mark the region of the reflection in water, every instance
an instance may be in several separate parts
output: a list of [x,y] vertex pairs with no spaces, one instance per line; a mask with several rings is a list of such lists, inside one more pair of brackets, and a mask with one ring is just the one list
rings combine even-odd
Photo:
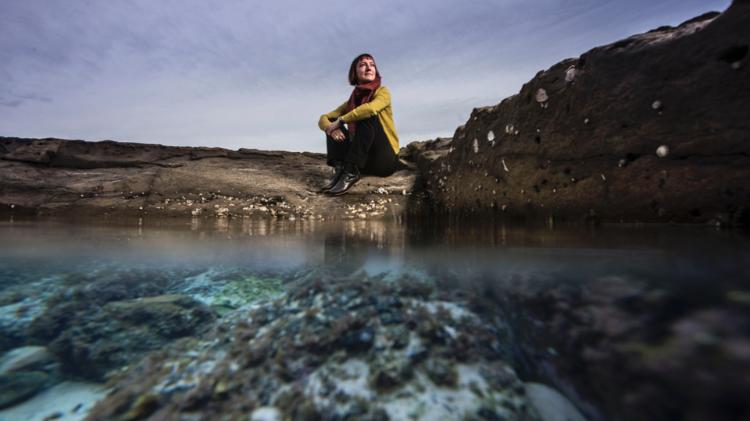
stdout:
[[[246,304],[278,295],[289,287],[303,288],[306,283],[340,279],[367,283],[384,294],[399,295],[376,282],[428,282],[436,288],[434,299],[459,303],[492,323],[505,341],[503,354],[524,381],[548,384],[562,393],[590,418],[635,419],[646,414],[649,419],[699,418],[728,419],[749,415],[742,391],[747,390],[750,364],[750,247],[744,234],[703,227],[538,227],[428,222],[405,225],[376,221],[354,220],[334,223],[314,220],[221,219],[209,220],[194,218],[190,220],[127,221],[95,226],[52,221],[8,221],[0,226],[0,353],[29,344],[44,344],[63,368],[44,371],[47,386],[71,374],[101,380],[109,371],[181,337],[202,335],[208,325]],[[139,335],[140,348],[122,345],[133,338],[117,332]]]

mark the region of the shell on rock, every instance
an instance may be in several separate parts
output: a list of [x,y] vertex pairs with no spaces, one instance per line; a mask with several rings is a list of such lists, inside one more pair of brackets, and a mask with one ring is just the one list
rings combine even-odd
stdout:
[[663,106],[661,101],[659,100],[655,100],[652,104],[652,108],[655,110],[660,110],[662,107]]
[[474,138],[473,143],[473,149],[474,153],[478,153],[479,151],[479,146],[478,139],[476,138]]
[[566,70],[565,75],[565,81],[569,83],[574,81],[575,78],[577,74],[577,70],[574,65],[572,65]]
[[535,96],[535,100],[540,103],[544,103],[544,102],[548,101],[549,98],[545,89],[541,88],[539,88],[536,92]]
[[487,140],[490,142],[494,141],[495,137],[494,133],[491,129],[487,134]]
[[667,157],[670,151],[668,146],[666,145],[660,145],[657,149],[656,151],[656,155],[661,158]]

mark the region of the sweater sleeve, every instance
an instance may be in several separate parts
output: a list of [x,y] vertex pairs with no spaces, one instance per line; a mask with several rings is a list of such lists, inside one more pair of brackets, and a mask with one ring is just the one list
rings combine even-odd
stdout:
[[376,92],[372,100],[357,107],[340,117],[345,123],[361,120],[372,117],[376,115],[391,104],[391,96],[389,90],[385,86],[381,86]]
[[326,127],[331,124],[332,120],[334,120],[344,114],[347,107],[348,101],[346,101],[334,110],[320,116],[318,125],[321,130],[325,130]]

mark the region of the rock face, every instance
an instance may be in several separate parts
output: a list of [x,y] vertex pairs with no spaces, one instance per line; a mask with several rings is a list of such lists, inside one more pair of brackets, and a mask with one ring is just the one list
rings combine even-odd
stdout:
[[452,142],[446,142],[419,166],[436,208],[459,212],[490,211],[512,216],[576,220],[720,223],[746,223],[750,218],[750,121],[747,111],[750,107],[750,64],[747,53],[750,42],[750,2],[736,0],[723,14],[709,13],[674,27],[664,27],[591,50],[576,59],[567,59],[538,74],[517,93],[494,106],[474,109],[467,123],[456,130]]
[[70,214],[145,216],[227,217],[260,216],[306,218],[350,218],[367,219],[402,215],[410,196],[416,174],[407,167],[387,178],[365,177],[346,196],[334,198],[319,194],[318,190],[332,174],[322,154],[248,150],[233,151],[219,148],[197,148],[114,142],[110,141],[95,142],[55,139],[25,139],[0,137],[0,213],[25,213],[55,215]]

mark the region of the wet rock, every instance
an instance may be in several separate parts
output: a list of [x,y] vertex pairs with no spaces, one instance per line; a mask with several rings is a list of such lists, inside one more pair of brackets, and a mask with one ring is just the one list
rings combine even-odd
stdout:
[[432,382],[439,386],[448,387],[456,387],[458,376],[454,366],[454,363],[443,359],[435,358],[431,358],[424,363],[424,368],[428,376]]
[[536,409],[539,414],[542,421],[585,421],[586,419],[569,400],[557,391],[550,387],[543,384],[528,382],[525,386],[526,393],[531,403]]
[[389,353],[385,353],[378,356],[371,367],[371,375],[370,382],[372,386],[378,390],[385,391],[391,390],[398,386],[402,385],[412,377],[413,373],[410,361],[408,359],[400,358],[397,354]]
[[48,386],[49,376],[42,372],[34,371],[26,372],[23,371],[0,375],[0,408],[4,408],[18,403],[30,398]]
[[[612,413],[624,419],[638,416],[646,411],[655,418],[689,418],[695,414],[711,414],[711,419],[732,419],[736,414],[749,412],[746,400],[735,392],[750,387],[750,382],[740,374],[750,370],[750,342],[741,330],[750,323],[746,309],[739,305],[704,308],[695,304],[695,294],[705,294],[705,285],[693,290],[685,284],[669,289],[650,287],[642,281],[619,277],[608,277],[573,285],[554,285],[545,283],[518,285],[508,292],[511,307],[521,306],[523,315],[514,327],[525,358],[532,362],[533,372],[547,383],[557,385],[587,418],[612,417]],[[720,294],[709,301],[729,298]],[[614,385],[628,384],[626,388]]]
[[[145,391],[158,395],[151,416],[169,419],[189,407],[190,413],[200,418],[216,414],[246,414],[270,407],[278,409],[281,419],[403,419],[411,417],[426,419],[454,419],[485,407],[500,417],[536,420],[536,414],[526,402],[521,383],[496,349],[484,345],[485,340],[458,340],[451,337],[492,337],[496,330],[461,305],[436,302],[432,289],[416,285],[409,278],[400,283],[359,276],[295,282],[286,295],[253,308],[241,308],[221,320],[232,325],[229,329],[217,329],[202,340],[191,344],[177,343],[131,367],[119,380],[112,395],[97,405],[92,414],[94,418],[117,418],[134,405],[137,397]],[[427,347],[414,329],[426,320],[435,326],[424,333],[431,338],[442,331],[445,336]],[[404,319],[386,325],[379,322],[378,315],[387,314],[396,308]],[[499,370],[505,373],[505,382],[489,381],[482,374]],[[330,310],[335,307],[347,309],[333,318]],[[451,364],[452,356],[462,355],[461,364]],[[270,311],[276,316],[256,325]],[[216,393],[216,384],[222,384],[221,393]],[[261,349],[262,358],[253,357]]]
[[76,420],[85,418],[86,414],[96,401],[103,397],[108,392],[105,388],[97,384],[73,382],[67,381],[56,385],[44,390],[27,400],[16,405],[11,408],[0,411],[0,418],[4,420],[41,420],[51,415],[62,413],[66,419]]
[[250,421],[279,421],[283,420],[281,411],[274,407],[262,407],[254,410],[250,416]]
[[136,360],[147,352],[159,349],[176,339],[196,334],[214,318],[213,312],[200,303],[186,296],[174,295],[168,295],[121,301],[115,301],[105,304],[98,312],[80,311],[69,315],[47,348],[63,363],[63,370],[90,379],[102,379],[108,371],[120,368]]
[[39,346],[25,346],[8,351],[0,360],[0,375],[7,374],[16,371],[27,371],[36,369],[54,363],[52,356],[45,347]]

